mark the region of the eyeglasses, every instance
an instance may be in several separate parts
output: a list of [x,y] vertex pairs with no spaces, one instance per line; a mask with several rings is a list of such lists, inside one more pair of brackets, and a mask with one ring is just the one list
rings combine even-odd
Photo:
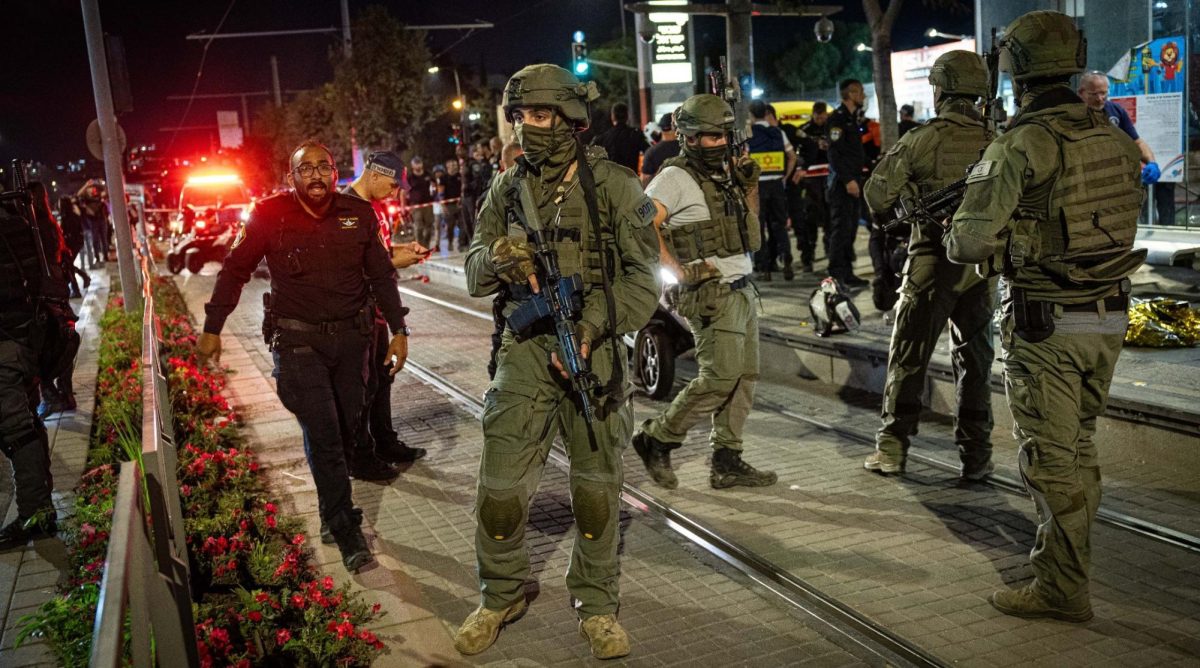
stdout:
[[295,169],[296,173],[303,178],[307,178],[312,176],[314,171],[318,173],[322,176],[330,176],[334,170],[333,165],[324,162],[314,166],[308,163],[302,164]]

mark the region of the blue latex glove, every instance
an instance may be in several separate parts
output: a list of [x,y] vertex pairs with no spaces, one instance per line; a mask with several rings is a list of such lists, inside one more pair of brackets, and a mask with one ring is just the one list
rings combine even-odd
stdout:
[[1156,162],[1150,162],[1146,164],[1141,173],[1141,179],[1143,184],[1150,184],[1157,183],[1161,176],[1161,172],[1160,168]]

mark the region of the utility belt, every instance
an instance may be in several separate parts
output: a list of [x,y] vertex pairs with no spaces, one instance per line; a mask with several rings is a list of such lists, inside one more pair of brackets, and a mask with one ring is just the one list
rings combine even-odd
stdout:
[[1054,333],[1055,327],[1054,321],[1056,313],[1126,313],[1129,305],[1130,280],[1126,279],[1120,283],[1120,293],[1096,301],[1080,304],[1060,304],[1053,302],[1028,299],[1026,291],[1021,288],[1012,288],[1012,306],[1014,321],[1014,332],[1024,340],[1031,343],[1036,343],[1047,339]]
[[263,295],[264,318],[262,326],[262,333],[269,350],[273,352],[277,348],[280,332],[289,331],[327,335],[356,330],[361,334],[368,335],[371,331],[374,323],[375,307],[369,304],[360,309],[354,316],[339,320],[311,323],[301,320],[276,316],[274,310],[272,293],[266,291]]
[[373,309],[365,307],[353,316],[340,320],[312,323],[295,319],[279,317],[275,318],[276,328],[281,330],[330,335],[356,330],[363,334],[370,332],[374,321]]
[[744,276],[734,281],[725,284],[714,278],[695,284],[678,283],[668,287],[665,294],[668,305],[680,315],[688,319],[699,318],[703,321],[717,316],[721,311],[726,301],[733,293],[753,284],[749,276]]

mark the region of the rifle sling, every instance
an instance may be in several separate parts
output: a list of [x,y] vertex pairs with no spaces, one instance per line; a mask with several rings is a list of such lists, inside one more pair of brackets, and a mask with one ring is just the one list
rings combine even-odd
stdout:
[[609,337],[613,355],[612,374],[605,388],[605,394],[618,398],[622,396],[624,381],[624,368],[620,361],[616,331],[616,308],[608,271],[608,249],[604,246],[595,186],[594,177],[581,143],[576,140],[576,158],[578,165],[578,176],[581,184],[596,245],[602,255],[604,268],[601,272],[603,289],[610,332]]

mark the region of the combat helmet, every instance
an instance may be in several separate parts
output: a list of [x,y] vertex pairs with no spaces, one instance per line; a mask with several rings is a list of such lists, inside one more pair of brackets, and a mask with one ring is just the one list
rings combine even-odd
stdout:
[[1087,48],[1086,40],[1071,18],[1062,13],[1051,11],[1033,11],[1019,17],[1008,26],[1000,43],[1001,53],[1001,68],[1010,72],[1014,80],[1018,82],[1042,78],[1063,78],[1085,71]]
[[988,96],[988,73],[982,58],[973,52],[962,50],[954,50],[941,55],[932,66],[928,78],[929,83],[934,86],[939,86],[944,93],[980,97]]
[[524,67],[510,78],[504,90],[502,104],[506,119],[512,123],[512,111],[519,106],[543,106],[556,108],[563,116],[571,121],[581,130],[589,124],[588,103],[600,98],[594,82],[583,83],[566,69],[552,64],[536,64]]
[[689,98],[674,111],[673,118],[677,131],[687,137],[693,137],[700,133],[724,134],[733,128],[735,116],[732,108],[721,98],[712,94],[699,94]]

